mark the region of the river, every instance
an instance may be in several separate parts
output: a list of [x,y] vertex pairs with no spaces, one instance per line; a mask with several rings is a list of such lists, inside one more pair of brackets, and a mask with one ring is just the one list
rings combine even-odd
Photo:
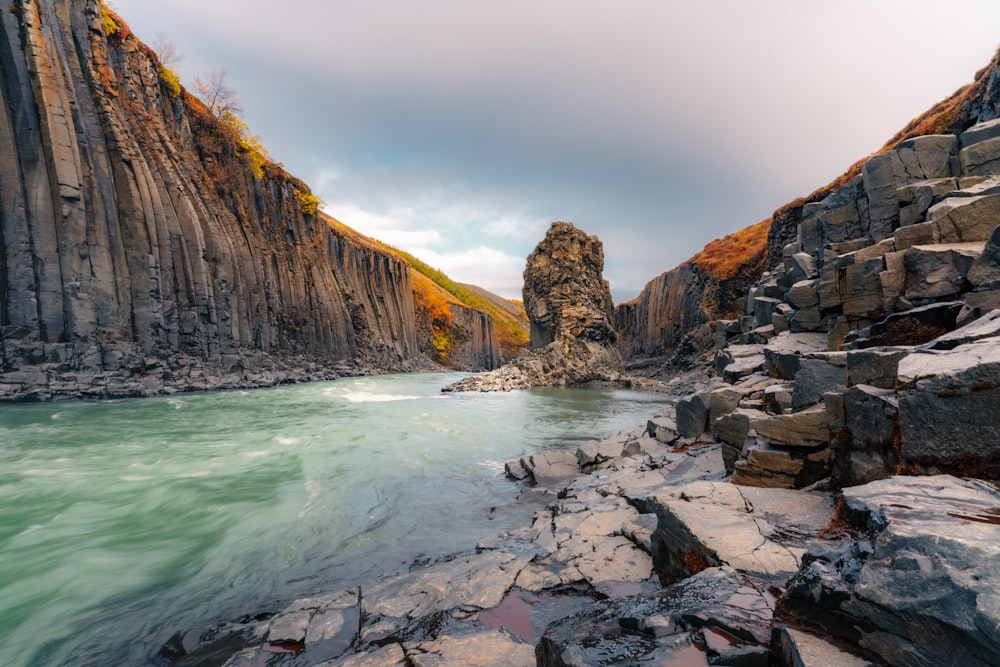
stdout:
[[480,539],[498,534],[512,519],[490,509],[513,502],[518,487],[503,477],[503,462],[531,451],[566,449],[645,420],[660,408],[662,395],[613,389],[544,389],[498,394],[441,394],[439,389],[462,376],[438,373],[359,378],[250,391],[189,394],[135,400],[0,406],[0,663],[11,666],[150,664],[157,649],[177,630],[230,620],[246,613],[275,608],[297,597],[352,586],[407,568],[412,562],[470,548]]

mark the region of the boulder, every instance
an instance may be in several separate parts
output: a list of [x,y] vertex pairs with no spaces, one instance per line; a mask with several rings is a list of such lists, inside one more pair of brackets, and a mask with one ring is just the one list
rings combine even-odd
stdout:
[[982,254],[972,265],[967,277],[973,289],[979,291],[994,290],[1000,288],[1000,225],[998,225],[991,235]]
[[899,415],[897,398],[893,390],[861,385],[849,388],[843,397],[844,415],[844,429],[839,438],[833,476],[834,483],[839,486],[850,486],[869,482],[896,474],[902,465],[896,448],[899,443]]
[[[520,467],[527,472],[533,482],[539,486],[550,488],[559,488],[567,482],[580,474],[579,461],[576,453],[567,451],[550,451],[529,455],[519,460]],[[516,474],[512,476],[509,471],[517,469],[515,465],[507,464],[508,475],[516,478]]]
[[951,472],[962,475],[1000,479],[1000,425],[995,416],[1000,413],[1000,338],[986,338],[944,351],[918,351],[901,360],[898,367],[899,383],[904,387],[898,392],[899,400],[901,451],[905,464],[923,472]]
[[904,295],[910,301],[937,299],[956,295],[966,290],[966,278],[973,264],[983,253],[984,243],[961,243],[954,244],[920,245],[909,248],[905,254],[906,284]]
[[988,484],[946,476],[897,477],[843,490],[844,516],[856,529],[831,534],[832,540],[812,543],[801,569],[788,586],[786,605],[790,614],[849,644],[862,646],[888,665],[1000,665],[1000,598],[994,585],[1000,575],[1000,493]]
[[823,394],[832,391],[842,390],[846,387],[847,379],[847,361],[845,353],[827,353],[818,358],[803,359],[800,367],[795,375],[791,409],[798,411],[822,401]]
[[894,389],[897,383],[899,362],[910,352],[906,349],[882,347],[878,348],[850,351],[847,355],[847,377],[848,385],[868,385],[884,389]]
[[773,444],[796,447],[811,448],[827,444],[829,440],[829,434],[827,426],[825,406],[819,406],[797,413],[778,415],[766,415],[753,422],[752,426],[756,432],[759,439]]
[[544,238],[529,255],[524,275],[523,298],[530,325],[530,351],[497,370],[482,375],[469,377],[447,387],[442,391],[506,391],[537,386],[560,386],[599,383],[627,384],[631,382],[625,375],[620,355],[613,345],[617,338],[613,323],[612,301],[608,283],[602,276],[604,261],[602,244],[596,236],[589,236],[569,223],[557,222],[551,225]]
[[702,391],[687,396],[678,400],[676,404],[676,414],[677,430],[681,437],[694,438],[699,436],[707,431],[710,408],[710,392]]

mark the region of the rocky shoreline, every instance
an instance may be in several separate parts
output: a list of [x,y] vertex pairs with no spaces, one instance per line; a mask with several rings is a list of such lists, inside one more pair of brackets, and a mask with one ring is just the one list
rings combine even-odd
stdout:
[[424,356],[392,361],[370,355],[348,360],[335,360],[314,355],[269,353],[248,348],[233,350],[208,361],[195,355],[172,355],[160,356],[147,354],[141,345],[129,343],[50,343],[0,340],[0,353],[10,357],[10,370],[0,375],[0,403],[31,402],[78,399],[114,399],[146,397],[187,392],[264,388],[282,385],[397,372],[439,371],[443,369]]
[[507,476],[524,485],[520,504],[534,513],[524,526],[480,542],[475,549],[374,582],[294,602],[277,613],[270,612],[219,627],[179,633],[158,654],[163,665],[207,664],[288,666],[571,665],[655,664],[672,665],[991,665],[1000,660],[1000,600],[993,589],[1000,569],[1000,491],[988,483],[949,476],[894,477],[832,492],[827,481],[799,490],[735,485],[724,445],[706,433],[684,438],[677,427],[690,397],[681,397],[643,425],[569,451],[531,455],[507,463]]

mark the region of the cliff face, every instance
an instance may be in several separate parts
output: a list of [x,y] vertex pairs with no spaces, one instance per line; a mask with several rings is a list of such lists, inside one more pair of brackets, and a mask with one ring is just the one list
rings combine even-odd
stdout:
[[[809,195],[779,208],[769,220],[730,236],[747,236],[727,245],[724,238],[709,245],[704,251],[684,264],[651,280],[636,299],[616,307],[615,325],[619,335],[619,348],[626,361],[668,355],[700,327],[718,319],[752,315],[753,299],[745,301],[747,289],[759,279],[763,270],[783,271],[789,259],[784,251],[799,240],[804,221],[806,232],[816,235],[815,225],[842,228],[826,241],[835,243],[856,238],[874,224],[873,238],[880,241],[900,223],[900,216],[891,208],[899,202],[899,196],[876,192],[880,176],[887,184],[891,179],[873,171],[866,179],[861,172],[868,159],[859,160],[839,178]],[[973,82],[919,116],[888,141],[876,155],[891,155],[920,136],[957,136],[974,125],[1000,117],[1000,51],[990,64],[977,73]],[[720,244],[722,252],[733,257],[720,271],[717,258],[711,256],[712,244]],[[785,293],[770,286],[755,296],[779,300]],[[869,209],[870,197],[890,213]],[[963,165],[955,164],[941,172],[962,173]],[[901,203],[904,207],[912,203],[905,192]],[[711,344],[711,337],[701,336],[702,341]],[[873,164],[888,164],[887,157]],[[745,234],[756,228],[764,233]],[[909,206],[911,217],[917,207]],[[847,229],[853,223],[858,230]],[[903,218],[903,225],[913,221]]]
[[[197,370],[188,378],[184,363],[211,367],[222,385],[271,383],[275,360],[293,355],[325,364],[359,359],[377,366],[399,366],[418,353],[409,271],[404,261],[302,205],[308,188],[272,164],[255,175],[242,148],[198,101],[162,82],[154,55],[122,26],[117,35],[106,36],[98,2],[16,0],[0,17],[0,95],[0,344],[3,350],[0,398],[48,397],[52,395],[132,395],[156,392],[164,386],[195,389],[213,385]],[[320,367],[310,376],[330,376],[334,371]]]

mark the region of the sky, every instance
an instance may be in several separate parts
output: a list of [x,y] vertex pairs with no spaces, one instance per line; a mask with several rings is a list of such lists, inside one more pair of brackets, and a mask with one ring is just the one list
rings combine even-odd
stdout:
[[1000,4],[994,0],[841,0],[835,3],[796,0],[676,2],[668,0],[389,0],[109,0],[138,36],[153,45],[162,34],[184,57],[175,67],[183,83],[222,67],[245,107],[243,116],[274,158],[310,185],[331,215],[365,234],[410,252],[459,281],[477,284],[508,298],[519,298],[525,259],[553,221],[568,221],[603,240],[606,275],[617,303],[635,297],[646,282],[696,254],[707,242],[764,219],[783,204],[820,187],[875,150],[911,119],[973,79],[1000,45]]

